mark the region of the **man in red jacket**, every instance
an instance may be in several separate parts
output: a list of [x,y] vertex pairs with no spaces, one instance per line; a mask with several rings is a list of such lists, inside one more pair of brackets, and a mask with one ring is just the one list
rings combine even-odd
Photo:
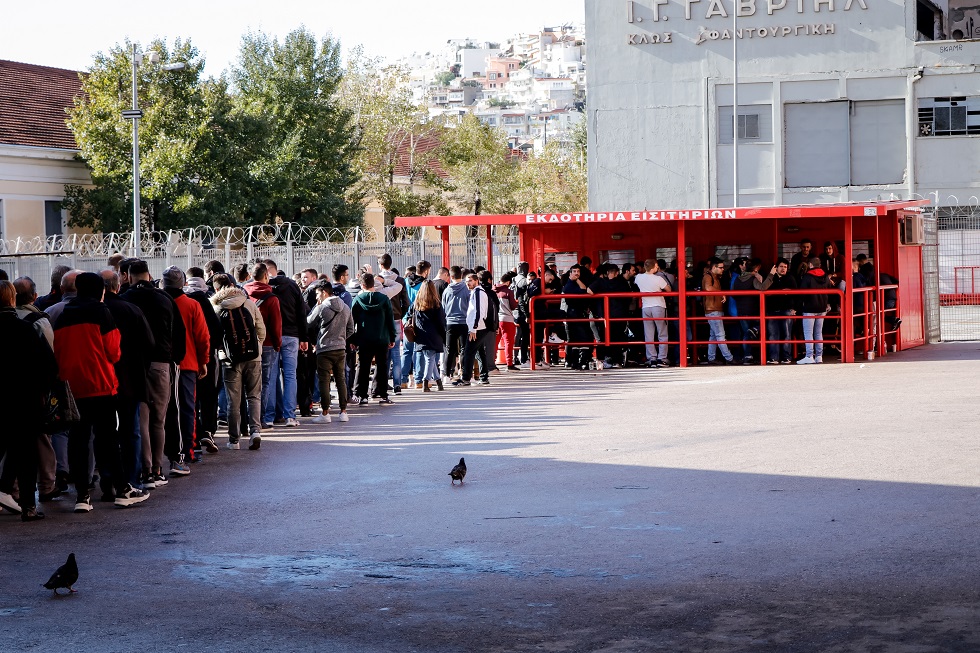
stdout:
[[190,474],[189,461],[193,460],[193,450],[195,445],[196,405],[196,390],[198,379],[207,376],[207,367],[210,357],[210,334],[203,311],[199,303],[184,294],[185,275],[180,268],[173,266],[164,271],[162,279],[163,290],[174,299],[185,328],[185,349],[183,358],[177,362],[176,392],[171,401],[170,412],[175,412],[177,427],[167,429],[165,452],[170,462],[170,476],[185,476]]
[[89,473],[90,443],[94,429],[95,457],[101,475],[108,477],[115,492],[115,497],[103,496],[122,508],[147,500],[148,494],[131,486],[124,477],[120,444],[117,430],[115,397],[119,386],[114,366],[121,358],[120,334],[109,311],[103,303],[104,285],[101,277],[93,273],[81,273],[76,278],[77,297],[68,302],[55,325],[55,354],[62,379],[68,383],[76,399],[81,419],[71,429],[69,435],[69,468],[76,490],[75,513],[87,513],[93,509],[89,489],[92,478]]
[[276,393],[279,366],[279,354],[282,344],[282,318],[279,299],[275,295],[272,287],[269,283],[269,272],[265,263],[257,263],[252,269],[252,282],[245,284],[244,289],[258,308],[266,327],[266,337],[262,349],[262,429],[272,429],[275,417]]

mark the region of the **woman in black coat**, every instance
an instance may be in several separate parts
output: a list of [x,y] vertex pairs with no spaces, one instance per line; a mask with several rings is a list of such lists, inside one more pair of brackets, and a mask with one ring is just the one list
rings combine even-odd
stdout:
[[447,328],[446,315],[442,305],[438,291],[432,282],[427,280],[422,283],[410,312],[410,320],[415,330],[415,346],[416,358],[421,360],[416,365],[418,369],[422,370],[423,388],[425,392],[430,392],[430,381],[434,381],[441,392],[444,388],[439,365],[439,356],[444,351]]

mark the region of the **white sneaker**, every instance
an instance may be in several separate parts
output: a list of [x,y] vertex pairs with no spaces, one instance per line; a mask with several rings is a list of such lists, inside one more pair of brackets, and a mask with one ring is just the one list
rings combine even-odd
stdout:
[[812,364],[816,363],[813,357],[809,356],[805,356],[805,357],[797,361],[796,363],[800,365]]
[[815,363],[819,364],[823,363],[823,358],[822,356],[818,356],[816,357],[815,358]]
[[544,361],[542,361],[538,363],[537,362],[536,366],[543,369],[548,369],[551,367],[550,364]]
[[526,361],[517,367],[521,368],[519,369],[525,370],[529,370],[530,368],[530,362]]
[[237,441],[231,442],[233,441],[229,441],[226,445],[227,450],[240,450],[240,443]]
[[300,426],[300,424],[298,420],[294,418],[288,418],[285,423],[285,427],[296,427]]
[[312,423],[317,424],[326,424],[331,423],[331,414],[320,414],[312,419]]
[[350,420],[346,411],[341,411],[339,414],[339,421],[342,422],[347,422]]
[[19,504],[14,499],[12,495],[4,492],[0,492],[0,505],[15,514],[21,514],[22,510]]
[[552,333],[549,338],[548,341],[549,343],[558,344],[562,344],[566,342],[566,341],[557,336],[557,334]]

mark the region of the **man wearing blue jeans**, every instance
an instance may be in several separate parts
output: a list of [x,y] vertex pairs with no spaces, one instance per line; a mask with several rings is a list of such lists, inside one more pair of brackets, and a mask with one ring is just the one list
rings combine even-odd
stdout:
[[[413,387],[422,383],[424,368],[423,355],[421,351],[416,352],[415,343],[405,340],[403,344],[403,354],[401,362],[402,375],[401,380],[403,384],[409,384]],[[409,274],[406,278],[409,307],[413,304],[423,282],[427,280],[431,270],[431,265],[428,261],[420,260],[415,268],[415,274]]]
[[[395,394],[399,394],[401,390],[402,370],[401,345],[402,341],[402,327],[401,320],[410,307],[406,286],[407,282],[392,269],[392,260],[389,254],[385,253],[377,259],[381,271],[379,275],[383,281],[382,285],[376,288],[389,298],[393,314],[396,339],[393,347],[388,350],[386,365],[392,369],[389,377],[392,381]],[[387,391],[375,387],[372,391],[372,395],[384,396]]]
[[[279,417],[279,420],[271,419],[267,421],[284,423],[286,427],[295,427],[299,426],[296,416],[298,388],[297,371],[299,360],[299,353],[307,351],[309,347],[309,337],[306,325],[306,318],[309,312],[309,307],[298,285],[291,279],[278,271],[277,263],[271,259],[263,259],[264,263],[269,272],[269,283],[279,301],[282,335],[282,345],[279,354],[275,376],[275,386],[273,418]],[[282,373],[280,381],[279,377],[280,368]]]
[[[266,328],[266,337],[263,343],[261,360],[262,374],[262,403],[261,416],[262,428],[272,428],[275,416],[276,390],[278,382],[279,360],[279,352],[282,347],[282,327],[280,303],[268,281],[270,277],[267,266],[263,263],[257,263],[252,269],[253,281],[245,285],[244,289],[258,308]],[[232,403],[229,407],[229,413],[240,408]]]
[[[734,357],[725,343],[726,339],[723,317],[724,313],[723,309],[727,298],[723,295],[710,295],[704,297],[704,307],[710,330],[708,350],[708,359],[707,364],[725,364],[721,361],[715,359],[719,350],[724,362],[731,363]],[[723,290],[720,279],[724,269],[724,264],[718,257],[712,257],[708,263],[708,267],[702,280],[702,290],[719,293]]]

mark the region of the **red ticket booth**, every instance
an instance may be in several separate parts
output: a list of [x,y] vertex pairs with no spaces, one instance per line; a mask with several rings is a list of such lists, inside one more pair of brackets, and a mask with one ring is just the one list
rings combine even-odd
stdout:
[[[559,262],[559,267],[588,255],[595,262],[643,261],[648,258],[677,258],[677,270],[684,270],[687,262],[705,260],[724,251],[749,251],[770,265],[779,256],[791,256],[800,240],[809,237],[817,254],[825,241],[836,242],[846,263],[863,251],[873,261],[876,273],[884,271],[897,278],[901,325],[892,342],[898,350],[925,344],[924,302],[921,245],[921,207],[929,203],[923,200],[847,204],[620,212],[593,212],[554,214],[396,217],[395,227],[437,227],[442,233],[444,266],[450,266],[449,227],[460,225],[519,225],[521,258],[529,262],[532,270],[544,268],[546,262]],[[853,327],[854,290],[848,282],[841,305],[841,358],[844,363],[856,360]],[[885,337],[858,346],[860,353],[871,350],[882,356],[888,350]],[[874,278],[875,287],[858,291],[881,297],[884,290]],[[683,313],[679,331],[682,350],[687,344]],[[685,290],[682,283],[677,290],[680,306],[685,306]],[[492,267],[492,242],[487,239],[488,267]]]

